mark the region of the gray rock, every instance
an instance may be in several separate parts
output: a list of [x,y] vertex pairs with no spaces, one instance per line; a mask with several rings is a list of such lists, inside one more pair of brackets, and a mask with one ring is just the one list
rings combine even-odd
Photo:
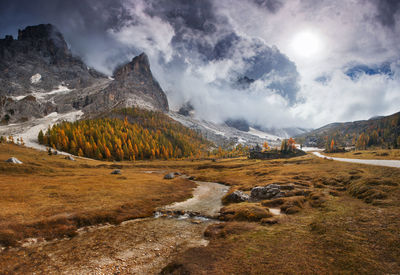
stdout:
[[[144,53],[134,58],[128,63],[117,68],[112,79],[90,68],[78,57],[72,54],[63,36],[53,25],[42,25],[28,27],[18,32],[18,39],[8,36],[4,39],[0,39],[0,96],[0,120],[4,119],[7,123],[19,123],[46,116],[52,112],[63,113],[81,110],[85,113],[96,114],[115,108],[131,107],[133,106],[166,112],[169,110],[167,98],[161,87],[152,74],[148,58]],[[63,92],[56,92],[61,87],[67,91]]]
[[115,174],[120,175],[121,173],[122,172],[118,169],[116,169],[112,171],[111,174]]
[[14,157],[10,157],[12,158],[7,159],[5,162],[17,164],[22,164],[22,162],[16,158]]
[[164,176],[164,179],[171,179],[175,178],[175,173],[172,172],[167,174]]
[[270,199],[279,197],[283,197],[285,193],[280,191],[281,187],[282,186],[275,184],[269,184],[271,185],[263,186],[259,186],[252,188],[250,196],[251,200],[259,200]]
[[65,157],[65,159],[73,161],[75,161],[75,159],[70,155],[69,155]]
[[224,200],[227,202],[237,203],[241,202],[248,201],[250,197],[246,194],[241,191],[237,190],[232,193],[226,196]]

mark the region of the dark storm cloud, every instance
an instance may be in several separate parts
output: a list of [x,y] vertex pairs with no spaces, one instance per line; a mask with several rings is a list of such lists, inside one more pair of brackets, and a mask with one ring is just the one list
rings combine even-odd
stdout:
[[399,15],[400,5],[400,1],[398,0],[373,0],[373,3],[375,3],[377,7],[377,13],[378,11],[377,19],[385,26],[393,28],[396,24],[397,18]]
[[274,13],[278,11],[283,5],[283,4],[281,1],[277,0],[253,0],[256,4],[262,7],[264,7],[268,9],[269,11]]
[[63,29],[63,24],[66,24],[65,31],[68,31],[70,27],[79,26],[81,31],[103,31],[107,29],[111,26],[117,26],[123,20],[129,17],[119,1],[105,0],[101,1],[85,0],[68,0],[70,1],[56,0],[51,1],[45,0],[37,0],[33,1],[27,0],[15,0],[11,1],[0,1],[0,8],[2,16],[0,20],[1,32],[4,36],[5,29],[15,32],[15,26],[23,27],[29,24],[33,24],[37,22],[51,22],[58,25],[59,28]]
[[190,1],[184,0],[165,0],[163,1],[152,1],[146,11],[153,16],[159,16],[173,25],[175,30],[178,35],[186,28],[197,30],[206,33],[210,33],[215,32],[215,26],[216,16],[214,13],[214,9],[210,0],[194,0]]
[[[73,52],[82,57],[87,64],[110,75],[115,67],[143,51],[148,54],[153,72],[168,95],[171,106],[175,108],[188,101],[192,103],[201,119],[223,120],[233,115],[261,125],[276,126],[288,126],[299,125],[299,118],[309,121],[307,126],[318,126],[333,119],[350,120],[398,110],[400,76],[399,31],[400,1],[390,0],[340,0],[336,1],[322,0],[217,0],[68,0],[2,0],[0,4],[0,37],[9,34],[16,35],[19,28],[42,23],[52,23],[62,32]],[[302,58],[299,48],[291,44],[295,36],[304,31],[311,31],[322,43],[321,51],[314,58]],[[350,106],[364,106],[357,116],[351,116]],[[241,85],[239,79],[252,79],[245,86]],[[381,103],[377,104],[376,96],[381,98]]]

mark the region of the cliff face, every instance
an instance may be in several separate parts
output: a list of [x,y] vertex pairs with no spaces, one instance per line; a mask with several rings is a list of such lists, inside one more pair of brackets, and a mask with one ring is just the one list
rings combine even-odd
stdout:
[[[168,111],[168,103],[167,98],[160,86],[151,73],[149,61],[145,54],[136,57],[130,62],[116,69],[113,80],[90,68],[78,57],[72,54],[62,34],[53,25],[47,24],[27,27],[23,30],[19,30],[17,40],[10,36],[0,39],[0,122],[5,123],[23,121],[44,116],[52,112],[64,113],[76,110],[81,110],[90,115],[120,107],[129,107],[133,106],[162,111]],[[24,99],[29,96],[28,100]]]
[[148,58],[146,54],[142,53],[142,54],[133,58],[131,62],[117,68],[114,74],[115,81],[110,85],[110,89],[118,90],[119,92],[128,94],[131,93],[137,96],[150,99],[147,101],[152,104],[155,109],[159,109],[167,112],[169,108],[167,98],[165,94],[162,90],[158,82],[154,78],[151,72]]
[[41,25],[28,27],[23,30],[18,30],[18,39],[14,40],[12,36],[8,36],[4,39],[0,39],[0,95],[11,95],[16,96],[25,94],[29,91],[34,90],[41,90],[45,92],[54,88],[61,84],[67,86],[71,89],[87,87],[99,78],[105,78],[102,74],[88,68],[79,58],[72,55],[61,33],[53,26],[49,24],[45,25]]

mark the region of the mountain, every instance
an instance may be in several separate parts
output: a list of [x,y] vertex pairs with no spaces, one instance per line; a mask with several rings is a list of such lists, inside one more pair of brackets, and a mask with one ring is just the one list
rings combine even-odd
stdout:
[[67,45],[62,34],[52,24],[43,24],[35,26],[30,26],[18,31],[18,39],[8,35],[0,41],[0,120],[3,124],[23,122],[38,118],[44,117],[54,112],[62,114],[81,110],[87,117],[118,107],[128,107],[135,106],[158,111],[168,111],[168,102],[165,94],[151,73],[149,61],[144,53],[132,59],[132,61],[117,68],[114,73],[114,78],[110,78],[88,67],[80,58],[73,55]]
[[236,122],[230,126],[225,123],[220,124],[195,118],[194,116],[183,115],[177,112],[170,111],[168,114],[171,118],[179,122],[183,125],[200,133],[206,138],[214,143],[214,144],[223,148],[227,148],[241,144],[250,146],[261,145],[266,141],[273,147],[281,145],[281,137],[272,135],[268,133],[257,130],[253,128],[249,127],[249,131],[243,131],[236,128],[237,127]]
[[[262,144],[266,139],[271,144],[278,146],[282,137],[290,136],[285,129],[276,134],[271,134],[270,130],[258,129],[244,120],[228,119],[226,123],[218,124],[193,118],[195,111],[189,101],[177,113],[169,112],[169,106],[167,98],[159,84],[152,74],[148,57],[143,53],[135,57],[131,61],[116,68],[111,78],[89,67],[78,57],[73,55],[61,33],[51,24],[42,24],[35,26],[30,26],[18,31],[18,39],[8,36],[0,40],[0,125],[0,135],[12,135],[22,137],[29,146],[35,146],[38,131],[62,120],[71,120],[97,118],[102,114],[109,113],[113,110],[132,107],[168,113],[170,117],[186,126],[199,132],[219,146],[228,147],[240,143],[250,145]],[[237,81],[242,86],[250,85],[254,80],[247,77],[243,77]]]
[[323,147],[333,139],[338,146],[356,146],[361,148],[365,148],[371,146],[394,147],[400,147],[400,112],[387,116],[374,117],[368,120],[340,123],[332,123],[315,130],[297,136],[296,140],[307,146],[314,146]]
[[105,76],[95,71],[88,68],[79,58],[72,55],[62,35],[54,26],[41,24],[41,25],[27,27],[23,30],[19,30],[17,40],[14,40],[12,36],[6,36],[5,39],[0,39],[0,71],[2,72],[0,76],[0,96],[8,95],[17,96],[23,95],[31,89],[45,91],[50,90],[62,83],[72,89],[81,88],[89,86],[99,78],[105,78]]
[[159,84],[154,78],[151,72],[148,58],[146,54],[142,53],[142,54],[133,58],[131,62],[118,67],[114,72],[113,76],[114,80],[103,90],[98,94],[91,94],[88,99],[89,105],[84,107],[84,112],[95,113],[108,107],[109,109],[122,108],[134,106],[150,110],[156,110],[166,112],[169,110],[168,101],[166,96]]

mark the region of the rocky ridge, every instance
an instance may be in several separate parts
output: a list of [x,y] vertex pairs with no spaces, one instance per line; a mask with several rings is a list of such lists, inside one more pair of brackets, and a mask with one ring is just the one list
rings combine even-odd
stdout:
[[115,69],[114,78],[108,77],[97,71],[88,67],[80,58],[72,54],[62,34],[52,24],[43,24],[35,26],[30,26],[18,31],[18,38],[16,39],[9,35],[0,40],[0,122],[4,124],[28,121],[35,118],[40,118],[54,112],[65,113],[81,110],[87,116],[95,115],[117,107],[130,107],[135,106],[143,108],[161,111],[168,111],[168,103],[167,98],[160,86],[151,73],[149,61],[144,53],[132,59],[132,61]]

